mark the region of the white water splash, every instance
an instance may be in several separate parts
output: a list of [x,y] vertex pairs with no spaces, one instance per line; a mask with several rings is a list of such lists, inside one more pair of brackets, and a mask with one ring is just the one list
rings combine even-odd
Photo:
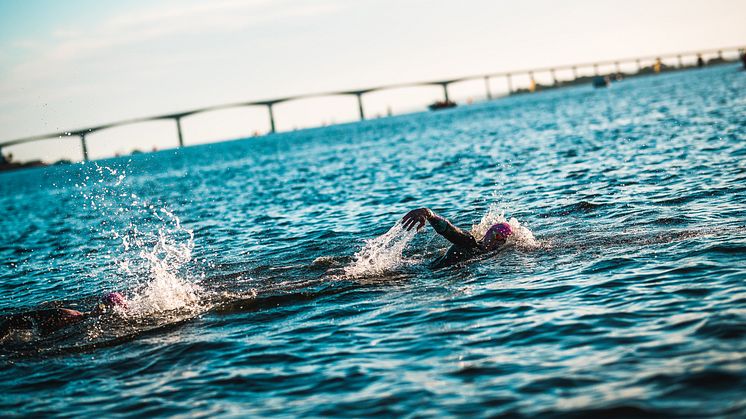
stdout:
[[[192,253],[194,246],[194,238],[193,231],[183,228],[178,217],[164,209],[160,211],[170,219],[171,227],[163,227],[159,228],[156,242],[150,247],[142,248],[139,253],[139,257],[146,261],[149,272],[148,280],[135,290],[135,294],[130,298],[128,311],[135,315],[142,315],[150,313],[182,309],[195,310],[199,308],[202,290],[199,286],[183,278],[184,267],[192,260]],[[189,238],[179,238],[180,233],[186,233]]]
[[[363,248],[354,255],[353,263],[344,268],[344,272],[347,277],[358,278],[368,276],[382,275],[395,269],[404,263],[403,251],[418,232],[414,229],[407,231],[403,228],[401,222],[397,222],[391,229],[384,234],[372,240],[367,240]],[[529,250],[538,248],[540,244],[531,231],[514,218],[506,219],[503,213],[496,204],[492,204],[478,223],[472,225],[471,234],[480,240],[492,225],[502,222],[508,222],[515,233],[508,238],[507,245]]]
[[117,170],[95,164],[95,172],[90,175],[100,178],[96,180],[88,176],[78,185],[89,208],[97,213],[102,220],[95,229],[101,232],[108,232],[108,236],[121,244],[117,251],[108,250],[108,258],[115,269],[106,273],[112,283],[106,287],[125,292],[128,300],[127,316],[145,316],[159,312],[175,310],[197,311],[201,309],[200,303],[203,299],[203,290],[191,280],[195,277],[191,264],[194,245],[194,232],[182,226],[180,218],[159,203],[151,203],[135,194],[124,190],[122,183],[126,176],[123,170]]
[[392,228],[382,235],[372,240],[367,240],[363,248],[355,254],[353,262],[348,266],[344,268],[344,273],[349,277],[356,278],[368,276],[380,275],[390,271],[401,265],[403,261],[402,252],[417,233],[416,228],[406,232],[401,223],[397,222]]
[[480,239],[484,236],[489,228],[496,223],[507,222],[511,227],[514,233],[508,239],[506,244],[529,250],[538,248],[540,244],[533,234],[528,228],[524,226],[515,218],[505,219],[504,211],[500,210],[497,204],[491,204],[486,212],[478,223],[472,225],[471,233],[475,238]]

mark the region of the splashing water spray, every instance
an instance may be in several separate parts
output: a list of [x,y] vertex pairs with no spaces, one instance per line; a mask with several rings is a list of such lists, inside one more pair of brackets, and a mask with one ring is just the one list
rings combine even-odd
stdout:
[[139,240],[142,246],[139,251],[139,257],[146,262],[148,271],[148,280],[135,289],[135,294],[131,299],[130,305],[134,314],[142,314],[180,309],[199,310],[201,289],[195,284],[183,278],[187,264],[192,261],[192,253],[194,246],[194,238],[193,231],[182,227],[179,218],[162,207],[159,211],[166,216],[167,224],[159,227],[152,243],[148,247],[143,240]]
[[538,248],[540,244],[531,231],[520,223],[516,218],[512,217],[508,220],[504,215],[504,211],[500,210],[498,204],[490,204],[488,210],[478,223],[472,225],[470,233],[476,238],[480,240],[484,236],[489,228],[496,223],[506,222],[511,226],[513,233],[507,240],[507,245],[513,245],[521,249],[531,250]]
[[353,262],[348,266],[344,268],[345,275],[349,277],[356,278],[367,276],[380,275],[392,270],[401,264],[403,260],[402,252],[417,233],[416,228],[406,232],[399,220],[392,228],[382,235],[374,239],[368,240],[360,251],[355,253]]
[[[186,278],[196,276],[190,271],[194,246],[194,232],[182,226],[180,218],[160,204],[153,204],[132,193],[124,192],[121,186],[126,177],[124,170],[95,165],[96,181],[87,176],[78,186],[89,208],[102,218],[99,228],[109,229],[104,232],[111,238],[118,241],[120,248],[116,251],[108,251],[110,261],[114,269],[114,288],[127,288],[128,308],[126,316],[144,316],[155,313],[174,310],[200,311],[203,291],[199,286]],[[109,177],[114,177],[113,183]]]
[[[354,255],[352,263],[343,269],[347,277],[356,278],[379,275],[392,271],[406,262],[403,256],[403,251],[418,232],[415,228],[407,232],[403,227],[400,220],[392,228],[379,237],[366,241],[362,249]],[[513,233],[508,239],[507,245],[527,250],[539,248],[540,244],[531,231],[514,218],[507,220],[496,204],[491,204],[488,210],[478,223],[472,225],[471,232],[475,238],[481,239],[492,225],[502,222],[510,223]]]

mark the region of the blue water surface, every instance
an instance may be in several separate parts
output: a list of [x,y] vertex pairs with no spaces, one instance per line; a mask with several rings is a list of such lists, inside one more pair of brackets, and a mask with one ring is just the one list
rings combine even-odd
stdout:
[[[732,65],[628,79],[601,90],[585,86],[510,97],[470,106],[88,163],[0,173],[0,314],[63,306],[87,311],[104,291],[121,290],[130,302],[126,311],[89,320],[47,336],[19,332],[0,342],[0,416],[68,415],[75,417],[128,416],[496,416],[745,416],[746,408],[746,74]],[[449,246],[430,229],[415,235],[389,229],[410,209],[427,206],[466,229],[502,212],[525,228],[524,241],[512,243],[496,254],[437,271],[427,265]]]

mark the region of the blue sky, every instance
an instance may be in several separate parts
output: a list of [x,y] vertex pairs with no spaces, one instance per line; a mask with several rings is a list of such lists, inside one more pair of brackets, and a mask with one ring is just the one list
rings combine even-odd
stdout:
[[[156,1],[0,1],[0,141],[114,121],[224,103],[410,81],[446,78],[469,74],[746,44],[746,2],[738,0],[630,0],[622,2],[578,0],[554,1],[545,0],[527,1],[328,0],[306,1],[268,0]],[[192,144],[244,136],[269,129],[265,108],[241,108],[194,116],[183,120],[186,142]],[[176,143],[173,122],[162,121],[102,131],[90,136],[90,154],[95,158],[142,149],[173,147]],[[284,103],[275,109],[279,130],[356,120],[358,112],[353,97],[335,97]],[[389,107],[396,113],[421,109],[441,94],[437,88],[427,87],[374,93],[364,98],[368,115],[385,114]],[[81,158],[78,141],[52,140],[6,149],[19,159]],[[482,81],[453,85],[452,95],[458,102],[485,95]],[[504,89],[504,81],[494,80],[495,94]]]

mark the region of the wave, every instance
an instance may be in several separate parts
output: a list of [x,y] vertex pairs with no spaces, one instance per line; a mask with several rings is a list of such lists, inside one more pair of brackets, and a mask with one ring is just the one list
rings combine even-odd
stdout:
[[[226,313],[257,310],[305,301],[367,285],[375,286],[407,280],[411,267],[423,265],[423,260],[432,256],[432,251],[409,250],[417,234],[416,230],[406,231],[399,220],[384,234],[369,240],[352,256],[323,256],[315,259],[307,269],[309,277],[325,271],[318,277],[290,281],[279,276],[266,281],[251,279],[255,275],[262,277],[261,267],[253,271],[207,278],[204,270],[194,263],[195,235],[170,208],[158,202],[150,202],[125,189],[126,174],[110,168],[96,166],[96,171],[102,178],[114,176],[114,181],[104,182],[87,179],[79,185],[91,211],[108,221],[100,226],[109,237],[118,243],[118,251],[111,253],[109,277],[116,280],[100,284],[108,290],[122,290],[128,301],[128,309],[99,317],[49,336],[24,336],[11,342],[0,342],[0,351],[20,354],[51,354],[89,350],[134,339],[138,336],[188,322],[207,312]],[[627,235],[602,235],[544,236],[539,241],[530,229],[515,218],[507,218],[498,204],[493,203],[469,231],[480,239],[494,223],[509,222],[514,232],[503,248],[520,251],[598,248],[605,249],[614,245],[643,245],[681,240],[715,233],[708,230],[684,231],[649,234],[631,232]],[[95,305],[96,296],[89,296],[79,300],[66,302],[77,308]],[[506,258],[514,254],[502,251],[495,255],[476,258],[475,264],[489,257]]]
[[[541,244],[543,248],[556,251],[567,250],[573,251],[592,250],[606,251],[609,247],[642,246],[671,243],[693,239],[708,237],[714,237],[736,233],[746,233],[746,227],[722,228],[702,228],[682,230],[658,231],[647,231],[641,227],[639,228],[627,228],[620,231],[614,230],[606,232],[574,230],[571,234],[543,234]],[[720,247],[714,247],[712,251],[717,251]]]

